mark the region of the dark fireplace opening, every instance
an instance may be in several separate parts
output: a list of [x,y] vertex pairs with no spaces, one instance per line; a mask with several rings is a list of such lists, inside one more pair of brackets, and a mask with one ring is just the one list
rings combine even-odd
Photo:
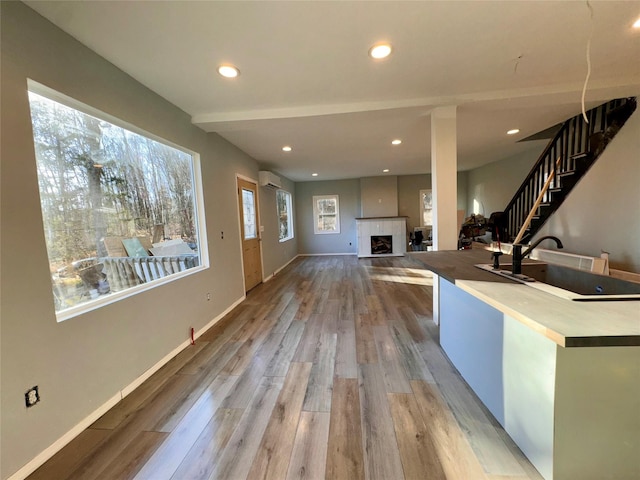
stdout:
[[380,235],[378,236],[371,236],[371,255],[392,254],[393,252],[392,235]]

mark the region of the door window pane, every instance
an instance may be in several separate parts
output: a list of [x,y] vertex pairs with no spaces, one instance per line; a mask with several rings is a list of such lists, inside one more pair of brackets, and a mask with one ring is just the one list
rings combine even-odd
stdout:
[[244,240],[255,239],[257,236],[256,221],[255,198],[254,192],[243,188],[242,191],[243,208],[244,228]]

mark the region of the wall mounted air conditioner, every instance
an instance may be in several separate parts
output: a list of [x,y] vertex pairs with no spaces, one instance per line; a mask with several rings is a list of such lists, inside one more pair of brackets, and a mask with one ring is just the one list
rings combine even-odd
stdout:
[[282,188],[280,178],[276,175],[269,171],[259,171],[259,182],[261,186],[278,189]]

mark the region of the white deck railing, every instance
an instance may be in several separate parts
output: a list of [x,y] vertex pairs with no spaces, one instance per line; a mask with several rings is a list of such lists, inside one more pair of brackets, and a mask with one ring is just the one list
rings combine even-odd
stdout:
[[198,266],[199,262],[197,254],[183,254],[185,255],[165,256],[133,257],[106,257],[98,259],[104,266],[104,272],[107,277],[111,291],[118,291],[158,279]]

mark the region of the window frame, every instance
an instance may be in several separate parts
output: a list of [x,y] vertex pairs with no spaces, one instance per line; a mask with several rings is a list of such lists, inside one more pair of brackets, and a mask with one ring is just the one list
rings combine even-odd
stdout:
[[[432,189],[419,189],[419,199],[420,221],[420,226],[425,227],[433,227],[433,220],[431,224],[425,223],[424,216],[426,210],[431,210],[431,218],[433,219],[433,193]],[[432,208],[430,209],[426,209],[424,205],[423,195],[430,193],[432,197],[432,204],[431,202]]]
[[[293,217],[293,209],[292,194],[286,190],[282,189],[278,189],[276,192],[276,207],[278,230],[278,234],[279,242],[282,243],[293,239],[295,234],[294,230]],[[284,194],[286,201],[285,201],[287,212],[287,224],[289,235],[285,237],[280,237],[281,212],[280,211],[278,197],[279,194]]]
[[[198,243],[199,265],[176,273],[99,297],[55,312],[53,285],[51,298],[57,322],[61,322],[125,299],[138,294],[200,272],[210,268],[204,202],[200,154],[183,146],[174,143],[139,127],[50,88],[31,79],[27,79],[27,94],[34,93],[82,113],[96,118],[161,144],[183,152],[191,157],[192,187],[195,231],[198,237]],[[38,162],[35,153],[35,140],[32,133],[33,157],[34,164]],[[42,234],[44,237],[46,227],[44,217]],[[38,193],[40,196],[40,187],[38,183]],[[47,260],[50,266],[50,260],[47,254]]]
[[[314,234],[324,235],[325,234],[340,234],[340,222],[339,199],[339,195],[313,195],[313,210],[314,230]],[[320,213],[318,207],[318,202],[321,200],[335,200],[335,209],[336,227],[332,230],[319,230],[318,225],[320,217]]]

